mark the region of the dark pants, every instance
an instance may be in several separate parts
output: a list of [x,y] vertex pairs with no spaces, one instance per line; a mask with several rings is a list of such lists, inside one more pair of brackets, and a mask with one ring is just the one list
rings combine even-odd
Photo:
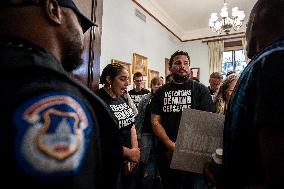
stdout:
[[158,153],[158,168],[161,176],[162,182],[164,189],[204,189],[205,187],[204,179],[202,174],[195,173],[191,172],[187,172],[178,170],[170,169],[170,160],[166,157],[165,153]]

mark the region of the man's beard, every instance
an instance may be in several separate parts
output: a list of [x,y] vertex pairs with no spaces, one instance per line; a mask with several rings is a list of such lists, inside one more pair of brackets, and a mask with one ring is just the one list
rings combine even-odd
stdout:
[[83,63],[81,56],[81,49],[80,45],[77,44],[73,41],[69,41],[68,43],[67,41],[65,48],[69,48],[68,49],[64,49],[65,55],[65,56],[62,62],[63,67],[65,70],[65,71],[69,72],[76,69],[77,68]]
[[187,81],[188,79],[189,81],[189,75],[187,74],[188,75],[183,75],[183,76],[176,73],[171,74],[173,75],[173,80],[177,83],[183,83]]
[[72,71],[79,67],[83,62],[82,58],[81,57],[82,53],[81,49],[82,47],[82,43],[79,31],[78,31],[73,27],[69,25],[68,28],[69,32],[70,31],[69,35],[67,34],[68,35],[64,44],[63,51],[64,55],[64,59],[62,61],[63,68],[68,72]]

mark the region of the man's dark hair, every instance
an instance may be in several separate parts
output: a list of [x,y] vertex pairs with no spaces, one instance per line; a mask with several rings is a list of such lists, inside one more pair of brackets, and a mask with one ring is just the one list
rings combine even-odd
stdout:
[[166,82],[168,82],[172,76],[172,74],[170,74],[166,76]]
[[143,74],[140,72],[136,72],[135,74],[134,72],[133,79],[133,80],[137,77],[143,77]]
[[210,76],[210,80],[212,78],[219,79],[223,79],[223,76],[218,72],[213,72]]
[[175,53],[171,55],[171,57],[169,61],[169,67],[171,67],[173,62],[173,60],[176,56],[180,55],[184,55],[187,56],[187,57],[189,61],[190,64],[190,58],[187,52],[181,51],[176,51]]
[[126,68],[120,64],[109,64],[103,69],[100,79],[100,83],[103,84],[107,84],[106,77],[109,76],[112,81],[117,75],[119,75],[122,70]]

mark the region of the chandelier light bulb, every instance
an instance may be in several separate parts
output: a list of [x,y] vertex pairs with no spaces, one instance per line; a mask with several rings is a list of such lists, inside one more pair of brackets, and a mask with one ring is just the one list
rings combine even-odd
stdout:
[[239,12],[238,7],[234,7],[233,9],[232,7],[232,16],[233,18],[238,16],[239,14]]
[[217,13],[211,13],[211,18],[210,18],[212,22],[214,22],[218,20],[218,18]]
[[221,10],[220,16],[223,18],[229,17],[228,16],[228,12],[227,3],[224,3],[224,5],[222,9]]
[[211,16],[209,20],[209,26],[212,30],[212,31],[216,32],[220,34],[224,32],[224,33],[228,34],[231,30],[232,28],[236,31],[241,27],[245,17],[244,11],[240,11],[238,7],[236,7],[232,8],[232,18],[229,17],[229,16],[227,4],[224,0],[224,4],[221,10],[220,14],[221,20],[217,20],[219,19],[217,15],[217,13],[211,13]]

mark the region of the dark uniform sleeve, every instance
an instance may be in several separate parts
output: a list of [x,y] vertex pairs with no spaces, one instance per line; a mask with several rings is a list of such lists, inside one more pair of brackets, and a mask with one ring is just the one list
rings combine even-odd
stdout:
[[[4,116],[0,119],[1,129],[1,162],[6,162],[1,171],[5,172],[4,180],[8,182],[7,178],[13,178],[21,181],[21,186],[31,188],[103,188],[113,188],[117,179],[122,163],[122,146],[120,142],[117,125],[110,115],[108,110],[103,102],[82,86],[69,79],[65,76],[47,69],[40,69],[36,71],[26,68],[12,72],[22,79],[16,82],[7,79],[6,82],[1,82],[5,90],[1,94],[1,106],[6,109]],[[10,182],[9,184],[13,189],[14,183]],[[5,148],[2,144],[7,144]]]
[[284,53],[279,53],[277,54],[273,54],[273,57],[268,58],[264,64],[261,72],[261,76],[257,82],[256,99],[254,113],[254,128],[258,129],[258,133],[260,150],[261,161],[263,162],[265,172],[267,179],[267,185],[272,188],[276,188],[281,185],[283,185],[284,155],[284,126],[283,128],[284,120],[284,110],[283,112],[284,102],[283,93],[284,79],[283,75],[284,71]]
[[122,142],[120,136],[117,122],[112,115],[112,114],[109,109],[104,103],[102,100],[100,103],[100,107],[96,107],[97,113],[97,118],[100,125],[100,131],[101,135],[100,138],[102,146],[102,153],[103,155],[102,160],[104,167],[103,173],[101,177],[102,181],[102,187],[110,188],[115,187],[115,182],[116,182],[123,163],[123,159],[122,155],[123,151],[122,146]]

